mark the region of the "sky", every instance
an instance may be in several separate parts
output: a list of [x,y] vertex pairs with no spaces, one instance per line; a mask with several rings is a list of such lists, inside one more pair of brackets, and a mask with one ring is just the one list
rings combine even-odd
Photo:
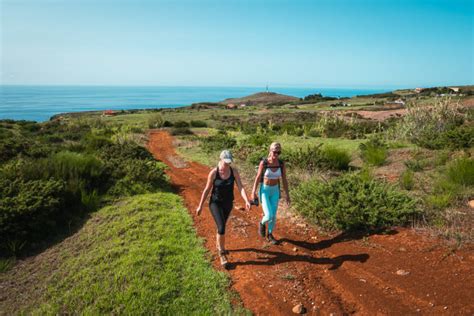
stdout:
[[296,0],[250,1],[222,0],[169,1],[121,0],[0,0],[1,84],[28,85],[221,86],[269,86],[365,87],[418,87],[474,84],[474,0],[314,0],[310,1]]

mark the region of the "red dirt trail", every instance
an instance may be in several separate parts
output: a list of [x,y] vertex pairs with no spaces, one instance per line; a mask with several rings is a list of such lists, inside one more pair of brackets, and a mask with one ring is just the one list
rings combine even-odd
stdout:
[[[240,208],[243,204],[239,196],[227,225],[226,244],[230,252],[228,259],[233,264],[229,273],[233,287],[239,294],[245,307],[258,315],[291,315],[293,306],[301,302],[306,307],[308,315],[341,315],[348,314],[373,315],[474,315],[474,254],[472,246],[455,251],[428,237],[408,229],[398,229],[384,234],[323,236],[310,226],[292,217],[279,217],[274,234],[281,241],[281,245],[270,245],[257,235],[257,224],[262,212],[260,208],[253,207],[248,213]],[[206,240],[205,244],[211,253],[215,254],[215,224],[206,205],[200,217],[195,216],[195,212],[210,169],[206,166],[193,162],[185,162],[175,153],[172,136],[163,131],[151,131],[148,147],[155,157],[170,166],[167,173],[183,198],[188,209],[193,218],[198,234]],[[216,268],[221,269],[215,255],[212,262]]]

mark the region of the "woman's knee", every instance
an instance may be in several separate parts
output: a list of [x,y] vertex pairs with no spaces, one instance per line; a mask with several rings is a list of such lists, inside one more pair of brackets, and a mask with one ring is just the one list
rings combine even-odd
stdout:
[[217,231],[218,234],[221,235],[225,235],[225,227],[223,224],[222,226],[218,226]]

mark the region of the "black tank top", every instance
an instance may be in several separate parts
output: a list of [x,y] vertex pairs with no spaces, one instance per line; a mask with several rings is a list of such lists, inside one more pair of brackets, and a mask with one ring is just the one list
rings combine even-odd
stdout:
[[216,169],[216,176],[214,180],[211,198],[211,202],[232,202],[234,198],[234,180],[235,180],[232,168],[230,166],[230,176],[226,179],[221,179],[219,172],[219,166]]

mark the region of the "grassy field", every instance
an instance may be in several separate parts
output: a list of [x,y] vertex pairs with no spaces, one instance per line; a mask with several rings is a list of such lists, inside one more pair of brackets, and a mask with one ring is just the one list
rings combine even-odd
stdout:
[[168,192],[135,196],[121,201],[114,205],[106,207],[96,212],[76,236],[70,248],[62,251],[61,263],[50,279],[47,293],[41,300],[41,304],[25,307],[21,312],[40,315],[47,314],[149,314],[175,315],[196,314],[203,315],[236,313],[231,304],[232,297],[227,290],[229,283],[225,275],[214,270],[206,256],[201,240],[197,238],[189,216],[179,197]]

